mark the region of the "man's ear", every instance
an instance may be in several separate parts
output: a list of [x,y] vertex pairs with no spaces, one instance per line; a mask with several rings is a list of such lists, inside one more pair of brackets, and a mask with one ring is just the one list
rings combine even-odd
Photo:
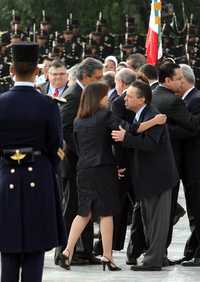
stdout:
[[169,84],[171,80],[171,78],[170,77],[166,77],[165,80],[165,84]]
[[38,76],[40,72],[40,69],[37,67],[36,66],[34,73],[37,77]]
[[12,65],[11,63],[10,68],[9,70],[12,77],[16,75],[16,70],[13,63]]

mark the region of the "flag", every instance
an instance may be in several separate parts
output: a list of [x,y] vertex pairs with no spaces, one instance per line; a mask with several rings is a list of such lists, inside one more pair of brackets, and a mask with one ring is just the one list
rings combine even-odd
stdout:
[[161,1],[163,0],[152,0],[151,7],[151,11],[149,23],[149,27],[146,40],[146,50],[147,62],[150,64],[156,64],[158,59],[162,58],[162,45],[161,26]]

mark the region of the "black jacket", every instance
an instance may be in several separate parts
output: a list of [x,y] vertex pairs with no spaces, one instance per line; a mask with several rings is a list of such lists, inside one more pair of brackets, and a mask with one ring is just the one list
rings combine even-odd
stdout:
[[134,112],[130,111],[131,110],[126,109],[125,105],[125,101],[124,99],[126,95],[126,92],[124,93],[113,101],[112,104],[111,109],[114,114],[118,117],[122,119],[128,121],[126,122],[132,123],[135,115]]
[[124,123],[124,122],[114,116],[112,112],[106,109],[103,109],[96,112],[95,114],[88,118],[80,119],[76,119],[74,123],[74,138],[76,145],[77,152],[79,157],[77,167],[79,169],[94,167],[105,165],[115,165],[116,163],[113,156],[112,147],[113,140],[112,142],[111,131],[114,129],[118,129],[120,124],[124,127],[129,130],[129,125]]
[[176,96],[172,91],[160,85],[153,91],[152,100],[152,104],[162,113],[167,115],[167,121],[169,129],[170,137],[172,144],[173,149],[180,175],[181,173],[181,158],[182,150],[181,148],[183,137],[179,130],[179,128],[183,129],[190,130],[192,134],[196,134],[200,127],[200,115],[195,116],[190,113],[187,109],[184,102],[181,98]]
[[[9,91],[0,96],[0,145],[1,149],[13,149],[29,147],[42,151],[42,155],[37,157],[34,162],[15,165],[11,165],[4,161],[4,158],[0,158],[0,251],[8,253],[15,253],[36,252],[48,250],[57,246],[65,244],[65,233],[63,224],[55,172],[55,165],[58,161],[57,151],[62,142],[62,133],[60,116],[58,107],[52,99],[37,92],[33,87],[25,86],[15,86]],[[13,186],[12,191],[9,186]]]
[[79,106],[82,90],[82,89],[76,82],[75,84],[71,86],[64,92],[63,97],[66,98],[66,103],[62,106],[60,107],[62,120],[63,124],[63,137],[65,142],[66,148],[65,152],[66,156],[64,160],[61,163],[61,173],[62,177],[67,178],[73,176],[76,172],[77,156],[74,142],[73,131],[73,126],[74,120],[77,114]]
[[[182,177],[184,182],[187,183],[191,184],[192,182],[199,181],[200,179],[199,167],[200,161],[200,132],[194,136],[191,136],[191,132],[186,132],[188,133],[187,135],[185,131],[184,133],[185,139],[184,138],[182,150],[183,152],[183,175]],[[186,97],[184,100],[186,106],[191,113],[195,115],[200,113],[200,91],[195,88],[191,90],[191,91]]]
[[[161,125],[153,127],[141,134],[135,135],[135,136],[127,132],[123,144],[124,146],[130,149],[135,149],[129,153],[132,154],[132,158],[131,163],[132,169],[131,173],[136,199],[140,200],[149,197],[160,194],[166,190],[172,189],[177,183],[179,178],[178,175],[171,145],[168,130],[166,125]],[[141,115],[139,121],[140,122],[146,121],[154,117],[158,112],[151,106],[146,106]]]

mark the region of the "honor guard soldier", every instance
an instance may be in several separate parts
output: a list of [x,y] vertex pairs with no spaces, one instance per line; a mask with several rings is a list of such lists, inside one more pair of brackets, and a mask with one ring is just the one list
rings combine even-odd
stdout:
[[10,30],[2,35],[2,41],[7,43],[7,45],[11,43],[11,38],[15,35],[17,35],[20,39],[24,41],[26,38],[26,34],[22,31],[21,24],[21,18],[19,16],[13,15],[12,20],[10,23]]
[[73,41],[79,44],[80,45],[82,45],[83,42],[85,42],[85,38],[81,35],[80,30],[80,24],[78,20],[73,20],[71,24],[71,28],[73,33]]
[[3,48],[2,44],[0,42],[0,78],[5,77],[3,76],[8,76],[9,74],[9,64],[7,63],[6,62],[4,58],[4,53],[2,52]]
[[59,245],[65,244],[65,233],[59,201],[58,188],[56,182],[56,172],[58,161],[58,150],[62,143],[61,121],[58,106],[51,98],[41,94],[34,88],[34,83],[37,73],[38,45],[27,43],[25,44],[17,44],[12,46],[13,56],[13,60],[12,71],[15,76],[15,85],[11,90],[0,95],[0,138],[1,142],[0,149],[0,231],[1,273],[1,282],[19,281],[28,282],[41,282],[43,269],[45,251],[49,250]]
[[46,15],[46,14],[45,10],[42,10],[42,19],[40,23],[40,27],[39,32],[40,35],[45,37],[46,39],[47,37],[47,47],[50,51],[53,45],[53,42],[55,38],[55,37],[51,29],[51,26],[49,18]]
[[113,35],[114,34],[109,33],[107,25],[107,21],[105,19],[101,19],[97,21],[97,27],[98,25],[97,31],[99,31],[100,32],[102,36],[102,40],[104,44],[104,59],[107,56],[114,54],[115,48],[115,39]]
[[40,64],[42,61],[42,57],[44,56],[48,56],[49,52],[48,43],[48,37],[44,35],[41,35],[41,34],[37,36],[37,43],[39,47],[39,60]]
[[74,39],[73,31],[68,29],[63,32],[64,44],[64,53],[65,63],[67,67],[68,68],[69,68],[76,64],[80,62],[82,51],[82,46],[78,43]]

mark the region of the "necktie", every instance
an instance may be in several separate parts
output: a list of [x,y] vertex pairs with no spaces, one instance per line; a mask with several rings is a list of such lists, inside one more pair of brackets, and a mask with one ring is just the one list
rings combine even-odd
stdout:
[[58,97],[59,93],[58,88],[56,88],[53,94],[54,97]]

